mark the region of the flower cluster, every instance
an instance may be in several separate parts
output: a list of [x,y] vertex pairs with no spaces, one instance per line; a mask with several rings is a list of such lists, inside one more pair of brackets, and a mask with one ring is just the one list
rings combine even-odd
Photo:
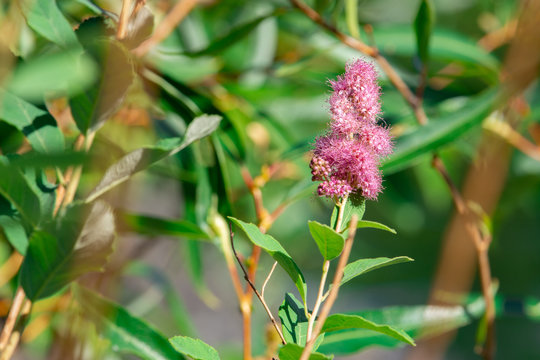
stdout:
[[381,108],[379,100],[380,94],[376,72],[372,65],[362,60],[358,60],[347,65],[345,74],[330,82],[333,92],[329,100],[331,117],[330,128],[326,134],[316,139],[314,153],[310,165],[313,181],[322,181],[318,188],[318,194],[337,200],[354,192],[359,194],[368,199],[375,200],[382,189],[382,177],[379,168],[381,159],[391,154],[392,150],[392,142],[387,128],[377,125]]

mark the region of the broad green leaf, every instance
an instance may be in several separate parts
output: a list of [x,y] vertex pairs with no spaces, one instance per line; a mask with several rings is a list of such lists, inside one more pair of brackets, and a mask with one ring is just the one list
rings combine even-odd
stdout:
[[221,117],[214,115],[203,115],[194,119],[189,125],[183,138],[170,138],[159,141],[155,146],[138,149],[131,152],[124,156],[117,162],[108,168],[100,182],[86,198],[85,202],[90,202],[116,186],[127,180],[136,173],[145,169],[154,163],[164,158],[175,154],[183,149],[193,142],[210,134],[218,127]]
[[303,275],[297,265],[286,251],[276,239],[269,235],[262,233],[256,225],[244,222],[232,217],[228,218],[235,223],[247,236],[255,245],[260,247],[272,256],[287,273],[295,284],[303,300],[305,300],[306,290],[306,284]]
[[0,176],[0,193],[18,212],[23,219],[32,225],[37,225],[41,216],[41,206],[39,197],[28,183],[25,177],[20,169],[9,166],[8,160],[4,157],[0,157],[0,174],[9,174],[9,176]]
[[198,225],[186,220],[171,220],[137,214],[123,213],[119,217],[127,225],[129,229],[142,234],[153,235],[168,235],[177,236],[190,239],[199,240],[210,240],[210,238]]
[[55,0],[26,0],[21,1],[23,12],[29,26],[40,35],[61,47],[66,48],[70,46],[78,45],[77,39],[71,26],[58,7]]
[[74,50],[52,54],[44,55],[28,60],[17,67],[7,85],[7,90],[18,96],[31,101],[40,101],[45,97],[49,97],[70,96],[81,92],[90,86],[94,82],[97,75],[97,69],[95,64],[89,56],[82,54],[80,50]]
[[16,96],[5,91],[0,90],[0,119],[12,125],[22,132],[27,138],[35,151],[42,153],[55,153],[62,152],[64,148],[64,138],[62,132],[58,129],[55,119],[47,112],[40,109]]
[[325,260],[332,260],[340,255],[344,245],[344,239],[342,235],[341,235],[331,228],[329,226],[321,224],[315,221],[309,221],[308,224],[310,232],[315,241],[316,242],[320,252]]
[[376,269],[395,264],[406,262],[415,261],[409,257],[403,256],[391,258],[381,257],[379,258],[361,259],[345,265],[343,277],[340,283],[341,285],[351,280],[356,277]]
[[[416,339],[433,336],[467,325],[473,320],[478,318],[484,313],[484,303],[481,296],[477,296],[464,306],[400,306],[384,308],[378,310],[364,311],[353,313],[375,323],[382,324],[401,329],[410,336]],[[404,344],[401,341],[366,329],[348,329],[327,333],[323,342],[318,350],[324,353],[351,354],[371,346],[397,347]]]
[[[278,315],[281,321],[283,334],[287,343],[293,343],[301,346],[305,346],[307,337],[308,321],[305,310],[304,305],[294,297],[292,293],[287,293],[284,300],[279,309]],[[323,339],[325,334],[320,334],[315,343],[313,349],[315,352]]]
[[341,330],[361,328],[370,330],[381,333],[411,345],[415,345],[414,341],[407,333],[402,330],[396,329],[388,325],[381,324],[377,324],[362,317],[357,315],[334,314],[327,318],[321,331],[324,332],[332,332]]
[[[298,360],[300,357],[304,348],[298,344],[288,343],[279,349],[279,360]],[[333,356],[328,356],[321,353],[311,353],[308,360],[329,360],[333,359]]]
[[175,336],[169,339],[169,341],[176,350],[181,353],[190,357],[195,360],[219,360],[220,358],[218,352],[214,348],[209,345],[198,339],[182,336]]
[[343,212],[343,216],[340,228],[336,230],[336,226],[339,214],[339,208],[337,205],[335,206],[331,216],[331,227],[340,233],[344,232],[348,227],[349,222],[353,214],[357,214],[358,220],[361,220],[364,214],[365,210],[365,200],[361,196],[355,195],[351,195],[347,200]]
[[47,230],[38,230],[32,234],[25,258],[21,268],[19,280],[28,298],[33,302],[40,299],[53,295],[78,277],[88,272],[102,270],[112,249],[115,232],[115,227],[112,209],[106,204],[100,201],[86,208],[77,207],[69,208],[68,213],[60,220],[58,225],[52,226]]
[[396,234],[395,230],[381,223],[365,220],[359,220],[358,223],[357,228],[371,228],[383,230]]
[[423,63],[427,63],[429,55],[429,49],[430,39],[434,25],[435,19],[435,12],[434,5],[432,0],[420,0],[420,4],[414,23],[414,27],[416,38],[418,55]]
[[97,53],[99,58],[100,76],[96,83],[87,90],[71,98],[69,103],[73,117],[81,133],[86,134],[88,131],[93,132],[97,131],[121,106],[134,79],[134,72],[132,62],[126,49],[120,44],[112,40],[98,39],[88,46]]
[[107,300],[90,290],[80,287],[76,287],[76,297],[83,309],[82,315],[93,321],[96,325],[100,334],[110,341],[112,350],[116,352],[123,353],[133,354],[145,360],[175,360],[186,359],[175,350],[163,335],[152,327],[140,319],[133,316],[121,306]]
[[385,174],[393,173],[412,165],[419,157],[429,154],[437,150],[441,147],[455,140],[469,130],[483,121],[495,107],[499,98],[497,89],[493,89],[471,100],[459,111],[437,119],[431,119],[427,125],[420,127],[413,132],[400,137],[397,140],[394,152],[388,160],[384,161],[382,168]]
[[0,235],[4,235],[6,239],[20,254],[25,255],[28,245],[28,238],[24,227],[21,223],[21,221],[13,217],[7,215],[1,214],[0,217]]

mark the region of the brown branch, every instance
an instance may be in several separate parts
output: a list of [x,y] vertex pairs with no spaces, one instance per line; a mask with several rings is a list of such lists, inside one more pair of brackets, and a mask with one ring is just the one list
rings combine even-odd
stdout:
[[138,56],[143,56],[153,47],[165,39],[174,29],[189,13],[195,6],[198,2],[198,0],[179,0],[157,27],[151,37],[146,40],[135,49],[132,51]]
[[281,338],[282,344],[286,345],[286,341],[281,330],[264,299],[258,291],[255,286],[250,279],[249,275],[244,266],[235,249],[234,244],[234,234],[232,230],[232,226],[230,224],[230,239],[231,247],[236,258],[238,263],[240,266],[244,274],[244,278],[247,282],[260,301],[264,308],[274,327]]
[[349,233],[347,238],[335,272],[330,292],[328,297],[322,308],[311,338],[307,342],[300,358],[300,360],[307,360],[309,357],[317,338],[319,335],[334,303],[337,298],[345,266],[346,266],[350,255],[357,227],[358,217],[355,213],[351,218],[348,229]]
[[490,119],[484,123],[484,128],[494,133],[502,138],[521,152],[535,160],[540,161],[540,147],[530,141],[514,129],[511,125],[506,122],[493,120]]
[[123,0],[122,5],[116,36],[118,40],[120,40],[124,39],[127,33],[128,24],[131,13],[132,4],[132,0]]
[[18,317],[25,299],[25,294],[23,289],[19,286],[16,291],[14,299],[12,303],[7,317],[4,326],[0,335],[0,352],[4,352],[9,342],[11,337]]

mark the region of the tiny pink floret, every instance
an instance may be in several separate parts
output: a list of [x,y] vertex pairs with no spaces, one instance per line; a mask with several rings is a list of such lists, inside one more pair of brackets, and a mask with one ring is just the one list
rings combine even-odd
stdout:
[[380,88],[377,82],[377,75],[373,65],[362,60],[358,60],[347,65],[345,73],[334,81],[330,81],[333,92],[329,99],[331,119],[329,132],[316,138],[314,156],[310,164],[314,181],[322,181],[318,188],[318,194],[336,200],[352,193],[358,193],[367,199],[375,200],[382,189],[382,175],[379,169],[381,159],[390,155],[392,151],[392,142],[388,129],[377,124],[381,112],[380,97]]

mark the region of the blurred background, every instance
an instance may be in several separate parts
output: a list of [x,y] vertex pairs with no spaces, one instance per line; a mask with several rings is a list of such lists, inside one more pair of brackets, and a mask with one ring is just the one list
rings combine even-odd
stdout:
[[[272,176],[262,189],[265,208],[273,210],[288,198],[291,203],[268,231],[286,248],[307,277],[309,299],[315,299],[322,261],[307,228],[308,219],[328,224],[333,204],[316,196],[308,165],[312,140],[323,132],[328,122],[329,80],[344,72],[345,63],[366,56],[346,46],[286,1],[204,1],[197,3],[165,39],[131,62],[136,75],[119,109],[99,131],[83,171],[77,196],[88,194],[109,165],[129,151],[182,133],[194,112],[223,115],[219,132],[160,162],[105,196],[117,213],[189,220],[211,234],[207,219],[213,211],[256,223],[254,202],[240,174],[243,166],[254,178],[271,168]],[[540,161],[516,149],[482,118],[396,166],[391,157],[383,168],[385,189],[377,201],[367,203],[364,219],[377,221],[396,229],[398,235],[371,229],[359,229],[351,259],[408,256],[415,261],[382,269],[351,281],[341,289],[334,311],[357,311],[389,306],[453,302],[454,297],[481,293],[473,244],[460,230],[449,186],[433,168],[431,154],[437,153],[466,199],[482,206],[493,238],[489,253],[492,275],[498,281],[499,311],[496,322],[497,359],[540,359],[540,325],[525,305],[535,304],[540,296],[538,255],[540,251]],[[487,100],[491,121],[509,123],[538,153],[540,102],[537,78],[539,44],[526,42],[539,36],[517,28],[523,6],[534,20],[540,20],[536,1],[490,0],[434,0],[435,19],[431,38],[423,104],[430,122],[468,116],[468,104]],[[82,282],[91,285],[161,330],[167,337],[188,332],[215,347],[225,359],[241,359],[241,317],[224,258],[217,244],[141,231],[140,223],[121,223],[115,250],[104,274],[83,276]],[[5,88],[53,114],[66,138],[66,148],[75,142],[78,131],[71,120],[65,98],[54,99],[55,83],[66,82],[71,95],[94,86],[100,70],[93,61],[71,70],[53,56],[63,53],[17,15],[17,5],[2,1],[0,80]],[[308,2],[326,21],[348,35],[355,31],[367,44],[376,45],[413,91],[420,86],[423,63],[418,57],[414,26],[420,2],[416,0],[370,0],[344,1],[316,0]],[[49,308],[44,322],[31,321],[16,359],[61,358],[55,350],[67,321]],[[375,62],[381,77],[383,115],[381,121],[391,127],[399,150],[401,137],[411,136],[419,128],[412,110]],[[91,16],[120,14],[120,1],[58,0],[56,4],[74,29],[85,20],[88,30]],[[477,319],[459,329],[453,338],[442,340],[439,355],[446,359],[476,359]],[[371,348],[358,353],[338,355],[337,359],[379,359],[432,358],[404,347],[396,349]],[[23,132],[0,120],[0,146],[2,154],[27,152]],[[269,306],[277,312],[284,293],[296,290],[284,271],[276,270],[265,293]],[[264,355],[268,321],[259,303],[254,303],[253,354]],[[147,0],[146,7],[153,16],[154,32],[178,2],[163,0]],[[481,98],[494,88],[511,92],[503,104]],[[262,253],[257,279],[264,279],[274,261]],[[4,314],[13,290],[13,279],[0,288]],[[0,243],[2,264],[14,251],[7,241]],[[237,251],[248,256],[251,244],[237,236]],[[533,61],[532,69],[517,81],[513,69],[530,66],[527,60]],[[347,22],[356,15],[356,27]],[[421,342],[419,348],[437,345]],[[511,53],[520,51],[517,61]]]

